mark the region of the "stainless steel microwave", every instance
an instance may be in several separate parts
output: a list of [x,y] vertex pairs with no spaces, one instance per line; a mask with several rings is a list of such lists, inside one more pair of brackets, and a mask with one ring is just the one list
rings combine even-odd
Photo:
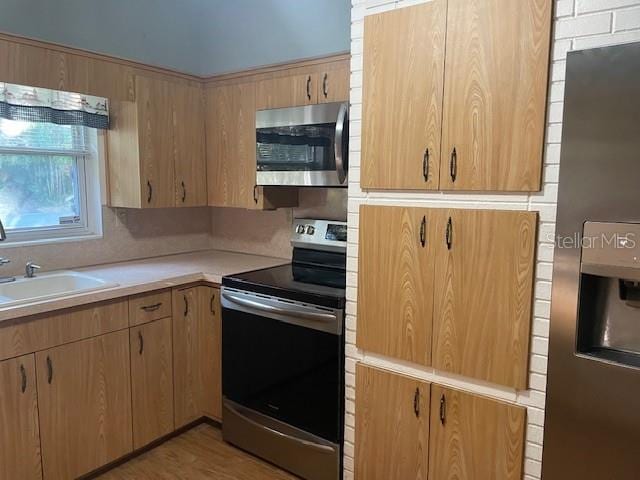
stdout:
[[347,186],[348,156],[348,103],[331,103],[298,107],[264,110],[256,112],[256,138],[257,184],[263,186],[297,186],[336,187]]

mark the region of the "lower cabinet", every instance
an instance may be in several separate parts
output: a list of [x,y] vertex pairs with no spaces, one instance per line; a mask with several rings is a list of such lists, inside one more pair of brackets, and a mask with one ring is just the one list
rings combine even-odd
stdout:
[[38,420],[38,404],[36,386],[34,354],[30,354],[13,359],[0,362],[0,479],[40,480],[42,476],[39,427]]
[[468,479],[519,480],[522,476],[524,444],[525,408],[473,394],[419,381],[411,378],[359,364],[356,370],[355,480],[427,480],[463,480]]
[[44,479],[67,479],[76,478],[108,463],[132,451],[132,431],[129,337],[128,329],[37,352],[36,357],[39,411]]
[[173,372],[172,327],[171,316],[130,329],[131,373],[133,432],[133,441],[134,449],[138,449],[167,434],[174,430],[174,403]]
[[208,416],[220,420],[221,416],[220,323],[219,289],[206,286],[195,286],[187,288],[178,288],[173,291],[173,334],[174,368],[175,428],[179,428],[203,416]]

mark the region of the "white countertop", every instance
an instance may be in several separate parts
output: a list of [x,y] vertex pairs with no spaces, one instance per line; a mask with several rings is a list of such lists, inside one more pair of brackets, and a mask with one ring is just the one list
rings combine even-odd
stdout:
[[204,281],[219,284],[223,276],[288,263],[285,259],[209,249],[208,251],[157,257],[147,259],[75,269],[75,270],[109,282],[115,282],[119,286],[107,289],[82,293],[30,303],[0,308],[0,322],[41,313],[137,294],[159,289],[173,287],[199,281]]

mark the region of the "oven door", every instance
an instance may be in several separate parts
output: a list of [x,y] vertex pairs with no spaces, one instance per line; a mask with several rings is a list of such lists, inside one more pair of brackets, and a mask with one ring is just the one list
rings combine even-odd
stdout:
[[284,424],[339,445],[342,439],[344,376],[343,311],[307,305],[223,287],[221,296],[223,311],[223,397],[232,403],[277,420]]
[[348,150],[348,103],[330,103],[326,104],[258,111],[256,115],[256,139],[257,185],[270,186],[346,186],[346,181],[348,166],[347,154]]

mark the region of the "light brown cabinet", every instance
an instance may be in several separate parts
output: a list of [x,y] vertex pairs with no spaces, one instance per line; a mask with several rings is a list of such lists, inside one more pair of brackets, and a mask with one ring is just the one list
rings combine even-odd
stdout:
[[35,363],[34,354],[0,362],[0,479],[40,480],[42,475],[36,382]]
[[437,369],[519,389],[526,388],[537,216],[536,212],[484,210],[429,209],[377,206],[361,206],[360,233],[357,346],[362,349],[424,365],[431,365]]
[[364,29],[361,186],[365,189],[390,189],[433,190],[439,187],[440,152],[445,49],[446,11],[446,0],[436,0],[424,4],[395,10],[380,14],[366,16]]
[[132,451],[132,431],[129,338],[128,329],[46,350],[36,354],[39,413],[44,479],[76,478],[110,462]]
[[172,341],[172,324],[171,317],[160,319],[130,329],[131,373],[132,405],[133,435],[133,449],[138,449],[167,434],[174,430],[173,354]]
[[360,209],[360,231],[358,281],[358,325],[356,342],[358,347],[365,350],[423,365],[431,365],[431,346],[435,256],[438,249],[436,245],[443,227],[443,212],[433,209],[371,206],[363,205]]
[[193,287],[174,289],[173,294],[173,303],[174,307],[173,320],[174,381],[175,403],[175,427],[178,428],[207,415],[217,419],[221,419],[221,370],[220,333],[219,290],[205,286],[193,286]]
[[430,384],[374,368],[358,364],[356,371],[355,480],[422,479],[426,479],[428,470],[429,436]]
[[441,480],[468,479],[521,480],[522,476],[524,446],[525,408],[458,391],[433,384],[431,388],[431,411],[429,453],[429,478]]
[[256,139],[255,124],[256,102],[256,82],[247,82],[211,87],[206,90],[207,105],[206,109],[208,202],[209,206],[232,207],[251,209],[267,209],[297,205],[297,190],[281,187],[275,188],[257,187],[256,182]]
[[203,107],[202,88],[180,84],[161,79],[137,76],[135,80],[135,101],[113,102],[111,106],[111,129],[108,133],[110,204],[117,207],[147,208],[206,205],[206,178],[204,150]]
[[327,103],[345,101],[349,101],[350,83],[350,66],[346,63],[333,66],[320,72],[318,76],[318,94],[317,92],[318,103]]
[[308,74],[303,74],[279,77],[258,81],[256,84],[256,110],[291,107],[309,105],[318,103],[318,77],[316,73],[310,73]]
[[362,187],[370,189],[420,189],[510,191],[538,191],[540,187],[545,120],[552,3],[546,0],[526,0],[514,2],[510,0],[435,0],[426,4],[403,8],[365,17],[363,63]]
[[440,228],[435,264],[432,364],[437,369],[519,389],[526,389],[533,285],[537,216],[536,212],[483,210],[452,210],[445,211],[447,222],[445,228]]

